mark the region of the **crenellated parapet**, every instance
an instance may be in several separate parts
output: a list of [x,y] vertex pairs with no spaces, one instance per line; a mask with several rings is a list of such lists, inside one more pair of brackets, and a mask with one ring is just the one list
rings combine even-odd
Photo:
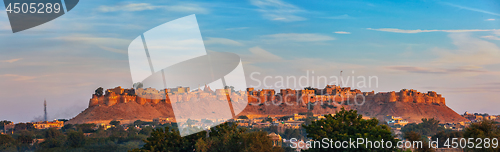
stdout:
[[323,89],[308,88],[303,90],[282,89],[277,94],[274,89],[266,89],[258,90],[253,88],[249,88],[245,91],[236,91],[229,89],[216,89],[215,91],[206,86],[203,90],[199,89],[192,91],[188,88],[179,87],[171,89],[157,90],[152,88],[126,89],[119,87],[106,90],[104,95],[100,96],[94,94],[89,102],[89,107],[98,106],[112,106],[121,103],[136,102],[141,105],[148,104],[159,104],[160,102],[171,103],[185,102],[189,101],[193,102],[200,99],[209,100],[227,101],[228,98],[233,102],[238,102],[246,100],[250,103],[262,103],[270,101],[282,101],[287,103],[296,102],[309,103],[331,101],[342,103],[356,101],[359,103],[363,101],[380,103],[401,102],[426,103],[431,104],[440,104],[445,105],[445,98],[433,91],[424,93],[411,89],[403,89],[398,92],[393,91],[389,92],[383,92],[375,93],[374,91],[368,92],[362,92],[359,90],[348,87],[343,87],[332,85],[328,85]]
[[204,90],[199,89],[192,92],[189,88],[178,87],[170,89],[158,90],[151,88],[125,89],[118,87],[111,89],[106,90],[104,95],[100,96],[93,94],[93,95],[89,102],[89,107],[98,106],[112,106],[121,103],[136,102],[141,105],[150,104],[154,105],[162,102],[166,103],[181,102],[185,102],[189,101],[194,102],[201,99],[208,100],[214,100],[227,101],[229,96],[232,102],[239,102],[244,100],[247,96],[245,91],[233,91],[230,89],[218,89],[213,91],[206,85]]

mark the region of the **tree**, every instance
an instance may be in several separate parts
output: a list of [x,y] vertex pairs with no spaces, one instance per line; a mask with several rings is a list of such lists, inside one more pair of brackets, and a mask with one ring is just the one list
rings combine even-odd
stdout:
[[12,145],[14,142],[15,141],[11,136],[7,135],[0,134],[0,147],[4,147],[10,145]]
[[91,133],[95,132],[95,129],[96,125],[92,123],[91,124],[87,124],[87,123],[85,124],[80,124],[76,126],[77,130],[82,131],[84,133]]
[[19,136],[18,136],[16,141],[19,143],[26,145],[33,143],[33,136],[34,136],[31,132],[27,131],[22,131]]
[[152,132],[150,137],[145,140],[145,145],[140,149],[136,149],[133,151],[155,151],[172,152],[189,151],[193,151],[195,147],[194,146],[197,140],[205,136],[206,132],[205,131],[190,135],[189,136],[181,137],[179,131],[172,129],[166,126],[165,129],[160,128],[156,129]]
[[237,117],[239,118],[237,119],[250,119],[245,115],[241,115]]
[[460,138],[463,138],[463,132],[459,131],[441,131],[436,134],[437,135],[432,136],[432,140],[434,141],[439,140],[438,143],[438,147],[441,148],[445,148],[444,145],[444,144],[448,138],[449,139],[456,138],[460,140]]
[[45,148],[49,148],[60,147],[64,142],[64,138],[65,138],[63,133],[57,129],[55,128],[50,128],[46,130],[45,130],[43,134],[46,140],[42,143],[41,142],[41,147]]
[[282,149],[277,147],[273,147],[273,144],[271,140],[264,131],[247,132],[246,128],[238,128],[236,123],[231,124],[225,123],[212,128],[210,132],[208,138],[201,138],[197,140],[196,147],[196,151],[201,152],[215,152],[236,151],[249,152],[260,151],[269,152],[278,151],[282,151]]
[[133,87],[134,89],[143,88],[143,83],[139,82],[135,83],[134,82]]
[[[478,139],[482,139],[489,138],[490,140],[494,138],[500,139],[500,127],[496,126],[494,121],[487,120],[483,120],[483,121],[476,123],[471,124],[470,126],[465,129],[464,134],[464,138],[468,139],[469,138]],[[479,140],[475,140],[472,142],[475,142],[474,145],[480,144],[479,145],[474,147],[481,147],[483,148],[475,149],[470,149],[468,150],[477,151],[499,151],[500,147],[494,148],[491,145],[491,141],[489,148],[485,148],[485,142],[483,142],[479,144]]]
[[[309,125],[303,125],[303,126],[308,134],[307,137],[309,137],[316,141],[321,141],[324,137],[336,141],[349,141],[349,139],[354,140],[358,138],[362,138],[371,141],[379,141],[383,140],[386,142],[391,142],[395,145],[397,142],[391,132],[390,128],[386,125],[378,125],[378,120],[374,118],[367,120],[362,119],[362,115],[358,115],[356,110],[351,110],[347,111],[343,108],[339,111],[333,117],[331,114],[325,115],[325,119],[314,121]],[[370,149],[363,144],[356,148],[336,149],[334,145],[333,149],[320,148],[322,149],[309,149],[309,151],[374,151],[372,150],[381,151],[395,151],[395,146],[391,148],[383,148]]]
[[153,131],[150,136],[145,142],[146,144],[140,149],[136,149],[132,151],[167,151],[171,152],[184,151],[213,152],[226,151],[241,151],[246,152],[261,151],[268,152],[281,151],[281,148],[277,147],[273,147],[272,142],[268,137],[266,132],[259,131],[246,133],[246,128],[240,128],[235,124],[224,123],[220,125],[213,127],[208,134],[208,138],[206,131],[199,132],[185,137],[181,137],[179,131],[168,127],[164,130],[160,128]]
[[62,132],[55,128],[50,128],[44,131],[44,136],[46,139],[50,139],[59,137],[59,136],[63,135]]
[[4,120],[2,121],[0,121],[0,130],[4,130],[4,126],[13,122],[5,120]]
[[[410,141],[415,145],[411,145],[416,148],[416,151],[421,152],[434,152],[434,148],[433,150],[429,145],[427,140],[422,137],[423,136],[418,133],[413,131],[409,131],[404,133],[404,138],[408,140],[409,141]],[[421,144],[418,143],[421,142]]]
[[109,123],[109,124],[114,126],[117,127],[119,126],[121,122],[119,121],[114,120]]
[[443,131],[446,129],[438,124],[441,122],[433,118],[429,119],[425,118],[422,119],[422,123],[417,124],[413,123],[411,123],[402,128],[401,130],[403,133],[406,132],[413,131],[418,133],[422,135],[428,136],[432,136],[439,132],[439,131]]
[[104,89],[101,87],[97,88],[95,91],[95,95],[100,96],[102,96],[104,93]]
[[69,131],[67,134],[67,145],[72,147],[75,148],[83,146],[85,143],[85,137],[83,132],[79,131]]
[[16,132],[26,130],[33,130],[35,129],[32,123],[17,123],[19,124],[15,124],[14,129]]

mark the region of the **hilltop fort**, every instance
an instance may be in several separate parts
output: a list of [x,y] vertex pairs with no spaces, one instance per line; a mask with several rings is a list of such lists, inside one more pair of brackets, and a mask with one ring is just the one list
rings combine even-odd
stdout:
[[120,87],[106,90],[102,95],[93,94],[89,102],[89,107],[84,111],[73,119],[68,122],[73,123],[79,123],[107,121],[116,120],[129,121],[140,120],[151,120],[157,118],[173,118],[174,114],[170,103],[185,103],[184,110],[190,110],[189,105],[200,101],[207,102],[207,109],[227,104],[227,102],[214,102],[228,99],[235,105],[239,105],[241,111],[240,115],[254,116],[287,115],[302,112],[312,112],[315,114],[326,114],[333,113],[343,107],[347,109],[355,109],[365,116],[383,118],[387,115],[400,116],[412,122],[420,121],[421,118],[435,118],[444,122],[464,121],[458,114],[446,106],[445,98],[441,94],[431,91],[424,93],[411,89],[403,89],[398,92],[362,92],[358,89],[354,89],[332,85],[327,85],[324,89],[311,88],[307,88],[300,90],[282,89],[277,93],[272,89],[261,89],[247,88],[247,90],[234,90],[230,88],[213,90],[208,86],[192,90],[188,87],[181,87],[158,90],[150,88],[127,89]]

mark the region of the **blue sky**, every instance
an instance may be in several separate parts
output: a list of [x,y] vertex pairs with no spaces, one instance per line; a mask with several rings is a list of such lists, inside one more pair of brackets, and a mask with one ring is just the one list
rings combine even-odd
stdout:
[[[397,91],[404,88],[412,88],[423,92],[433,90],[444,95],[447,105],[459,113],[467,111],[498,114],[500,83],[500,1],[411,1],[407,2],[391,1],[295,1],[269,0],[213,1],[109,1],[83,0],[70,12],[46,24],[18,33],[11,33],[6,13],[0,13],[0,85],[5,87],[0,92],[0,118],[15,121],[30,121],[43,114],[43,98],[47,99],[50,118],[71,118],[86,108],[92,93],[98,87],[111,88],[116,86],[131,87],[131,82],[127,53],[128,44],[141,33],[166,22],[192,14],[196,15],[207,50],[231,52],[241,55],[247,77],[253,72],[260,72],[262,76],[298,76],[305,75],[307,71],[315,71],[316,75],[338,75],[340,71],[355,71],[354,76],[378,76],[380,86],[371,88],[359,88],[363,91]],[[247,85],[253,86],[257,83],[247,78]]]

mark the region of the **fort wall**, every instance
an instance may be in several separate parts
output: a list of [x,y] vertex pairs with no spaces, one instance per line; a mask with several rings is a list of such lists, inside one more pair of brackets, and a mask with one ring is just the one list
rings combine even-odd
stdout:
[[343,87],[332,85],[328,85],[323,89],[311,89],[303,90],[281,89],[278,94],[272,89],[266,89],[258,90],[253,88],[249,88],[245,91],[236,91],[229,89],[217,89],[214,91],[207,86],[203,90],[199,89],[191,92],[189,88],[184,88],[180,87],[171,89],[159,90],[149,88],[129,89],[125,89],[118,87],[106,90],[104,95],[100,96],[94,94],[89,102],[89,107],[98,106],[112,106],[121,103],[136,102],[141,105],[148,104],[158,104],[161,102],[167,103],[178,102],[195,101],[200,99],[207,100],[227,101],[228,98],[233,102],[241,102],[247,100],[249,104],[256,103],[258,104],[270,101],[280,101],[288,103],[295,102],[309,103],[322,102],[333,102],[345,103],[355,101],[375,102],[379,103],[398,102],[412,102],[417,103],[440,104],[445,105],[445,98],[433,91],[429,91],[424,93],[411,89],[403,89],[398,92],[385,92],[375,93],[374,91],[368,92],[362,92],[359,90],[348,87]]

